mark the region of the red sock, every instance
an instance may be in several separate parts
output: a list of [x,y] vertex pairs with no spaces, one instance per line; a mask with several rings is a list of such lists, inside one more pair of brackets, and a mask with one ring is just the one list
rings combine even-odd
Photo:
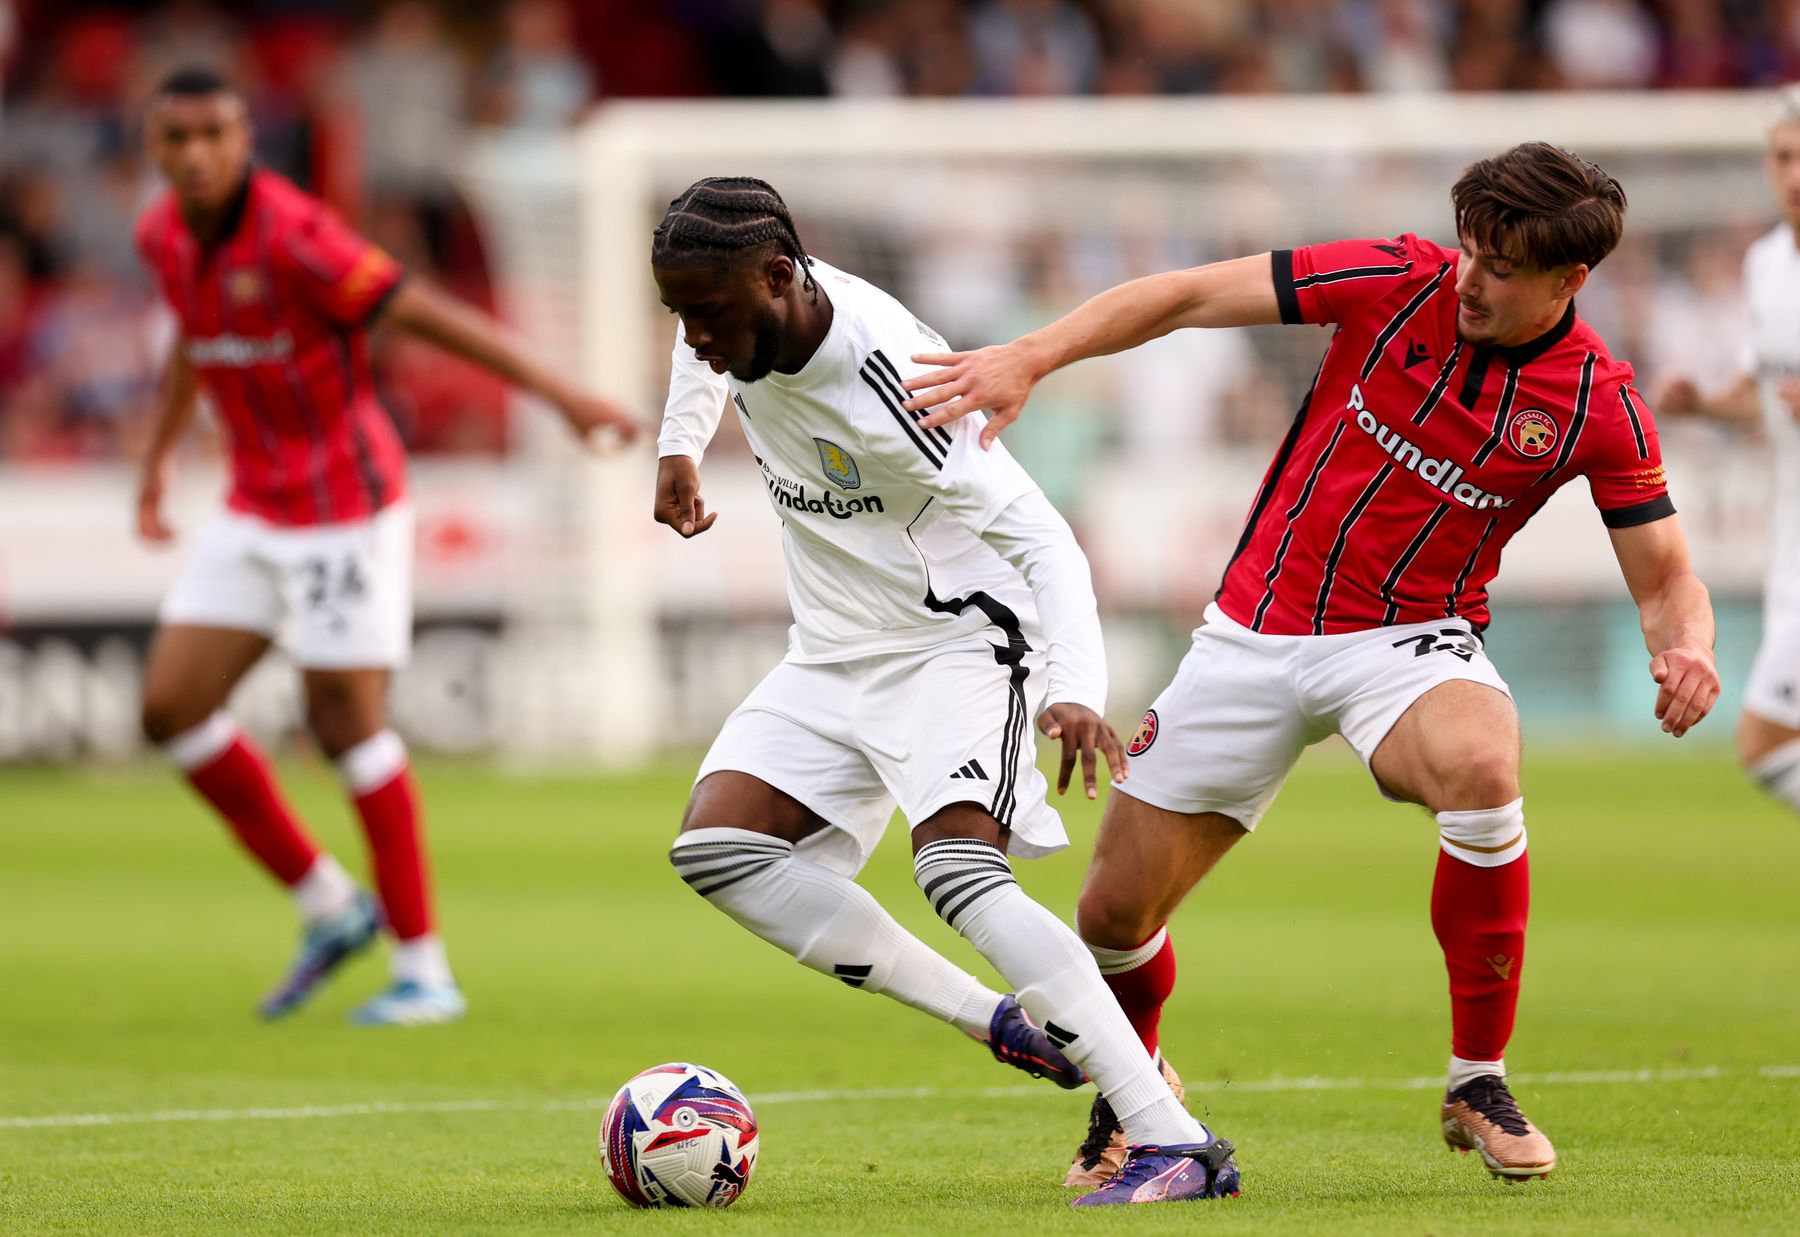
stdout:
[[1440,851],[1431,900],[1432,923],[1446,960],[1451,998],[1454,1055],[1467,1060],[1494,1061],[1502,1058],[1513,1028],[1522,967],[1529,898],[1528,856],[1522,852],[1517,859],[1497,867],[1476,867]]
[[237,732],[224,749],[201,765],[185,770],[188,780],[222,817],[243,846],[281,883],[291,887],[305,875],[321,852],[281,795],[266,757],[246,736]]
[[422,835],[422,822],[417,793],[401,740],[390,731],[383,731],[342,755],[338,762],[353,796],[371,853],[371,866],[388,925],[397,939],[404,942],[431,933],[435,927]]
[[1176,961],[1171,938],[1163,927],[1132,950],[1116,951],[1098,949],[1090,945],[1100,966],[1103,978],[1150,1054],[1154,1057],[1159,1047],[1159,1025],[1163,1006],[1173,989],[1176,976]]

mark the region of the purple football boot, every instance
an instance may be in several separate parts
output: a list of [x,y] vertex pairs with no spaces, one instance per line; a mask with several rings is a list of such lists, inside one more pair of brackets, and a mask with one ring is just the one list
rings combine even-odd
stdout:
[[1031,1022],[1013,994],[1004,996],[992,1017],[986,1043],[996,1060],[1024,1071],[1034,1077],[1047,1078],[1065,1089],[1075,1089],[1088,1082],[1085,1073],[1064,1055],[1053,1036]]
[[258,1011],[265,1020],[278,1018],[298,1008],[330,974],[356,954],[369,946],[380,932],[382,919],[379,907],[369,895],[359,890],[350,906],[330,918],[309,924],[303,930],[300,950],[281,982],[259,1002]]
[[1130,1146],[1120,1171],[1097,1190],[1074,1199],[1073,1206],[1169,1202],[1234,1197],[1240,1193],[1240,1173],[1233,1157],[1234,1147],[1228,1140],[1215,1136],[1209,1142],[1193,1144],[1149,1145]]

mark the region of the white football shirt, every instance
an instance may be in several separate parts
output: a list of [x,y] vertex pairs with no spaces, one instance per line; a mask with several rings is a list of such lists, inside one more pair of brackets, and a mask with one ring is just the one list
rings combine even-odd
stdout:
[[1765,594],[1770,605],[1800,609],[1800,419],[1780,394],[1780,384],[1800,377],[1800,249],[1790,228],[1784,223],[1754,243],[1745,256],[1745,282],[1751,313],[1751,365],[1758,384],[1774,472],[1771,551]]
[[[945,351],[945,342],[888,293],[813,258],[812,275],[833,307],[832,323],[818,350],[796,374],[773,373],[752,384],[712,372],[676,334],[669,397],[659,442],[659,454],[700,458],[730,400],[739,418],[772,505],[783,523],[788,592],[794,620],[788,658],[817,664],[922,649],[970,636],[1020,638],[1049,655],[1049,699],[1104,709],[1105,667],[1090,576],[1072,533],[1002,443],[984,451],[977,440],[985,418],[976,414],[928,431],[903,406],[903,380],[927,369],[910,361],[912,353]],[[1025,571],[1039,581],[1035,595]]]

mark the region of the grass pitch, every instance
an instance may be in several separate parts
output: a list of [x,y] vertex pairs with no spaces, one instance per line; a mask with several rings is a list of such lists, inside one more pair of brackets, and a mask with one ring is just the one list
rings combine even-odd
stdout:
[[[1588,1233],[1800,1231],[1800,824],[1752,791],[1719,748],[1663,746],[1626,753],[1533,751],[1526,767],[1536,896],[1523,1005],[1510,1059],[1521,1104],[1558,1144],[1561,1166],[1551,1180],[1510,1188],[1444,1148],[1436,1132],[1437,1091],[1449,1037],[1442,968],[1426,915],[1435,844],[1429,818],[1382,802],[1343,753],[1311,754],[1257,837],[1241,845],[1175,920],[1182,981],[1165,1018],[1165,1048],[1190,1083],[1190,1106],[1239,1145],[1246,1193],[1228,1202],[1075,1214],[1058,1184],[1090,1102],[996,1065],[976,1046],[914,1013],[805,971],[691,895],[664,863],[690,765],[627,778],[516,780],[469,768],[424,769],[445,932],[473,1009],[463,1025],[408,1032],[352,1029],[343,1014],[383,981],[383,962],[362,959],[295,1018],[261,1026],[250,1011],[292,945],[292,912],[169,774],[0,771],[0,1229],[8,1232],[483,1231],[981,1232]],[[670,1058],[712,1064],[747,1089],[763,1126],[763,1157],[745,1200],[726,1214],[630,1211],[599,1175],[594,1140],[602,1106],[625,1076]],[[905,923],[980,975],[986,966],[924,906],[896,829],[864,880]],[[1068,915],[1098,812],[1071,803],[1072,852],[1019,867],[1027,889]],[[290,765],[286,779],[307,817],[348,862],[361,850],[332,778],[318,767]]]

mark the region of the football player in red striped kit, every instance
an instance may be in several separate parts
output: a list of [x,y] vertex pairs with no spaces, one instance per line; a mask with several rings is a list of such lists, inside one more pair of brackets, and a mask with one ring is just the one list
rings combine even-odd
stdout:
[[[322,203],[252,160],[252,135],[243,99],[211,70],[187,69],[167,77],[152,98],[147,117],[147,149],[170,187],[140,217],[136,242],[180,324],[162,380],[137,503],[138,532],[153,544],[172,539],[161,512],[168,460],[205,387],[229,443],[231,480],[226,506],[204,527],[162,606],[144,683],[143,725],[261,866],[291,892],[304,924],[299,957],[259,1008],[269,1018],[294,1010],[343,961],[371,943],[384,923],[394,940],[391,986],[353,1012],[366,1025],[415,1025],[454,1020],[466,1009],[436,930],[418,797],[402,740],[388,726],[385,697],[392,670],[405,662],[410,647],[413,530],[402,444],[374,392],[367,333],[378,318],[482,365],[556,407],[579,436],[604,428],[632,438],[636,425],[614,405],[579,391],[529,357],[497,324],[405,274],[392,258],[354,233]],[[302,672],[308,729],[337,767],[365,831],[379,904],[312,838],[285,800],[262,753],[225,710],[230,691],[273,642],[279,631]]]
[[[1440,1119],[1444,1138],[1511,1181],[1541,1176],[1556,1165],[1553,1145],[1521,1112],[1506,1085],[1504,1057],[1521,978],[1529,890],[1517,714],[1507,686],[1483,652],[1488,590],[1506,543],[1563,483],[1584,476],[1641,617],[1662,730],[1679,738],[1706,715],[1718,695],[1709,595],[1693,572],[1665,482],[1655,426],[1631,374],[1576,312],[1573,297],[1621,236],[1626,195],[1602,169],[1550,144],[1530,143],[1469,165],[1452,190],[1458,250],[1412,235],[1305,246],[1137,280],[1106,291],[1049,326],[1004,346],[915,359],[944,367],[911,380],[909,408],[937,408],[927,426],[988,408],[987,439],[1017,417],[1037,380],[1074,360],[1126,350],[1179,328],[1336,323],[1318,374],[1257,495],[1219,591],[1183,662],[1130,744],[1131,780],[1115,784],[1078,908],[1078,928],[1149,1047],[1176,971],[1165,921],[1187,893],[1262,818],[1303,747],[1335,732],[1351,743],[1386,797],[1427,807],[1441,838],[1430,915],[1449,970],[1452,1057]],[[1103,1177],[1124,1154],[1110,1114],[1099,1101],[1069,1184]]]

